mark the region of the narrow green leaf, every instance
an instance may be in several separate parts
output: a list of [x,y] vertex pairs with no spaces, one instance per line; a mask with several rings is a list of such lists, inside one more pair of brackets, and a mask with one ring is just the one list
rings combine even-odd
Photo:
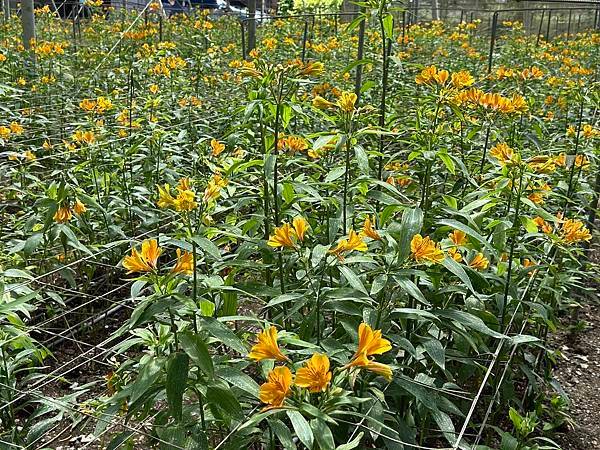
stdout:
[[182,347],[196,365],[211,379],[214,375],[214,371],[213,362],[208,350],[208,347],[201,337],[188,331],[179,334],[179,339]]
[[170,412],[177,422],[181,421],[182,415],[182,405],[183,397],[186,387],[189,368],[189,358],[187,354],[181,352],[177,352],[170,355],[167,365],[166,390],[167,398]]
[[298,437],[301,442],[309,449],[313,449],[314,437],[311,428],[309,424],[299,411],[289,410],[287,414]]

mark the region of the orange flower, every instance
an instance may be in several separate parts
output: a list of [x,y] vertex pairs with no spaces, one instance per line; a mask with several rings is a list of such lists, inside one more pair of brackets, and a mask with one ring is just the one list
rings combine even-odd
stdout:
[[292,374],[288,367],[276,367],[268,374],[267,382],[260,386],[259,395],[260,401],[272,407],[281,407],[289,393],[292,383]]
[[221,154],[224,150],[225,149],[225,145],[217,140],[215,139],[211,139],[210,144],[212,151],[212,156],[216,157]]
[[453,259],[458,262],[461,262],[462,260],[462,256],[458,249],[459,248],[453,247],[448,250],[448,255]]
[[359,341],[358,348],[350,362],[345,366],[346,368],[355,367],[360,367],[374,372],[383,376],[390,382],[392,372],[390,367],[386,365],[378,363],[368,359],[369,356],[376,355],[380,355],[392,349],[390,342],[382,337],[381,330],[373,330],[368,324],[361,323],[358,330]]
[[482,253],[478,253],[470,262],[468,266],[476,270],[485,270],[489,265],[489,261]]
[[303,242],[305,235],[306,231],[308,228],[308,223],[303,217],[299,216],[298,216],[293,219],[293,220],[292,224],[294,229],[294,232],[299,241]]
[[157,262],[159,257],[162,252],[155,239],[143,241],[141,251],[140,253],[134,248],[132,248],[130,256],[126,256],[123,261],[123,267],[128,269],[128,273],[141,272],[153,272],[157,267]]
[[506,143],[498,143],[490,149],[490,156],[498,160],[501,165],[513,164],[518,162],[518,155],[515,154],[513,149],[509,147]]
[[367,251],[368,249],[367,245],[354,230],[350,230],[349,233],[348,238],[340,240],[340,241],[334,249],[329,250],[329,253],[335,254],[339,259],[343,259],[343,253],[348,252],[355,250],[363,252]]
[[552,231],[552,226],[542,218],[538,216],[533,219],[533,221],[538,227],[539,231],[541,231],[546,234],[550,234]]
[[73,207],[73,211],[77,214],[80,215],[86,212],[86,208],[84,204],[78,199],[77,198]]
[[443,260],[445,256],[439,245],[433,241],[428,237],[423,238],[420,234],[416,234],[411,241],[411,248],[412,256],[417,263],[428,262],[439,263]]
[[381,237],[373,227],[372,222],[370,216],[366,216],[363,226],[362,232],[360,233],[361,237],[368,237],[375,240],[381,240]]
[[568,219],[562,225],[561,232],[561,236],[564,241],[568,243],[573,243],[583,241],[589,241],[592,237],[590,231],[586,228],[582,222],[578,220]]
[[181,252],[181,249],[177,248],[176,251],[177,256],[177,260],[176,264],[171,271],[173,273],[182,273],[188,275],[193,273],[193,253],[186,251]]
[[383,338],[381,330],[374,330],[367,324],[363,322],[359,326],[358,332],[359,340],[359,345],[353,359],[362,354],[367,357],[377,354],[379,355],[391,350],[392,347],[389,341]]
[[259,361],[266,359],[274,359],[278,361],[290,361],[280,350],[278,346],[277,339],[278,334],[277,330],[274,326],[270,326],[269,328],[261,332],[257,336],[258,342],[252,348],[248,356],[250,358]]
[[274,233],[268,240],[267,244],[272,247],[276,247],[295,248],[295,244],[291,237],[296,233],[292,227],[289,223],[285,223],[280,227],[275,228]]
[[448,235],[449,239],[457,246],[461,246],[466,244],[467,242],[466,233],[462,231],[455,229]]
[[72,217],[72,213],[69,207],[67,206],[63,206],[59,208],[58,209],[54,215],[53,218],[57,223],[59,223],[63,224],[68,222]]
[[295,384],[300,387],[308,388],[310,392],[316,393],[325,391],[331,379],[332,375],[329,369],[330,365],[329,359],[325,354],[315,353],[305,365],[304,367],[297,370]]

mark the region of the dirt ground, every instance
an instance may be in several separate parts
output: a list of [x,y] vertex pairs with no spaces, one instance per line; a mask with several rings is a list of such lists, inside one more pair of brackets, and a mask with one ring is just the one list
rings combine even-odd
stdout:
[[586,322],[585,330],[565,334],[559,337],[558,347],[563,355],[554,374],[568,395],[571,403],[570,414],[576,423],[575,427],[556,437],[556,441],[561,445],[562,450],[600,450],[600,304],[584,306],[580,312],[577,319]]

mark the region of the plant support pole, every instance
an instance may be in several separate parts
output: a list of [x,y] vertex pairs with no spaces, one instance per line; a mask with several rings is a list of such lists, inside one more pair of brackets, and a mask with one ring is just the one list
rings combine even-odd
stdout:
[[256,44],[256,0],[248,0],[248,42],[247,55],[255,48]]
[[[26,51],[31,51],[31,46],[32,40],[35,40],[35,25],[34,8],[34,4],[33,0],[23,0],[21,3],[21,19],[23,31],[22,35],[23,41],[23,45]],[[32,66],[35,65],[35,57],[33,53],[31,55],[31,62]]]

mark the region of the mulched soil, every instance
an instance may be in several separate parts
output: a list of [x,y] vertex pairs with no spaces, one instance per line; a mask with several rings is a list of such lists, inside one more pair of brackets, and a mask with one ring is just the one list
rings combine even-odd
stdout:
[[576,424],[574,428],[567,431],[556,437],[556,441],[560,444],[562,450],[600,450],[600,305],[594,304],[583,307],[579,312],[577,319],[585,322],[587,326],[584,331],[578,331],[558,335],[557,348],[562,352],[562,357],[554,374],[566,392],[571,402],[570,413]]

